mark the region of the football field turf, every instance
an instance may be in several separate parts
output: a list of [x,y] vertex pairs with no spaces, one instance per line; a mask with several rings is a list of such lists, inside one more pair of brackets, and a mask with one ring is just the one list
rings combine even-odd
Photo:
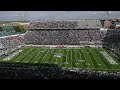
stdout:
[[64,68],[77,69],[84,69],[89,68],[87,69],[102,70],[116,70],[120,71],[120,65],[116,58],[114,54],[109,51],[106,50],[102,48],[45,48],[29,47],[31,48],[27,47],[25,48],[21,48],[22,52],[18,53],[18,54],[11,58],[9,55],[10,60],[5,59],[7,60],[4,59],[9,57],[6,57],[0,60],[2,61],[16,63],[43,63],[56,64],[60,67]]

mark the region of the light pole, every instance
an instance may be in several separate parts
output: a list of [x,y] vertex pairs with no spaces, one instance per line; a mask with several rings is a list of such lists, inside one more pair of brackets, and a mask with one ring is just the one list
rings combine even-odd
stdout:
[[105,12],[107,13],[107,19],[109,19],[110,11]]
[[27,15],[27,11],[22,11],[21,15],[20,13],[21,17],[21,21],[22,19],[24,29],[26,29],[25,24],[26,17]]

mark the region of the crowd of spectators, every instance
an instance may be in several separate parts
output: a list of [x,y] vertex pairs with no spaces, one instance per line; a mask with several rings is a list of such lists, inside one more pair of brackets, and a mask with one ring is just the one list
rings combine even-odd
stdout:
[[47,28],[45,29],[50,28],[56,28],[61,29],[66,28],[66,29],[70,28],[74,29],[78,26],[78,22],[76,21],[34,21],[30,22],[30,23],[28,27],[29,28],[44,28],[42,29]]
[[25,40],[23,36],[21,35],[16,35],[14,36],[9,36],[0,38],[0,46],[1,44],[0,51],[1,49],[0,55],[5,54],[6,52],[6,54],[11,52],[13,50],[19,48],[20,45],[24,45]]
[[73,71],[67,70],[62,69],[56,65],[50,64],[43,64],[37,65],[23,64],[17,63],[19,64],[5,63],[4,64],[0,64],[0,79],[120,79],[120,73],[118,72],[112,72],[96,71],[86,69],[82,69],[77,71]]
[[93,43],[93,44],[97,43],[95,44],[100,45],[102,44],[101,41],[100,31],[96,29],[94,30],[38,30],[28,31],[25,36],[26,41],[26,45],[28,42],[29,44],[40,45],[88,45]]
[[113,29],[112,31],[112,29],[108,29],[104,37],[102,43],[103,41],[103,45],[102,46],[107,49],[114,53],[115,54],[119,57],[120,57],[120,31],[118,30]]
[[95,28],[101,28],[102,26],[100,20],[53,20],[55,21],[50,20],[48,21],[31,21],[29,24],[28,29],[80,29]]

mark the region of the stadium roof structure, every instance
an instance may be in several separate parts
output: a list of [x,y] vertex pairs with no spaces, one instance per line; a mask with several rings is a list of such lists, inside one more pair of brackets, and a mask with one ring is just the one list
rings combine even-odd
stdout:
[[102,24],[101,24],[100,20],[51,20],[53,21],[49,20],[47,21],[32,21],[30,22],[28,27],[26,28],[31,29],[97,29],[102,28]]

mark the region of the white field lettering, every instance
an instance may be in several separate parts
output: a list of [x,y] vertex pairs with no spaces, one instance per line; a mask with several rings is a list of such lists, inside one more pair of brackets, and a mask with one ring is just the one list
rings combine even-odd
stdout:
[[107,59],[110,64],[118,64],[112,57],[107,54],[108,53],[104,51],[100,51],[101,54]]

